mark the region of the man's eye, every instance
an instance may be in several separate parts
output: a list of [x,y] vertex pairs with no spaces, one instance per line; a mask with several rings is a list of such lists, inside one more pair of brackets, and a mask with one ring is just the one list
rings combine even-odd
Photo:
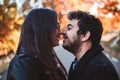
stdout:
[[69,30],[71,30],[71,28],[66,28]]
[[71,30],[72,28],[72,26],[70,26],[66,29]]

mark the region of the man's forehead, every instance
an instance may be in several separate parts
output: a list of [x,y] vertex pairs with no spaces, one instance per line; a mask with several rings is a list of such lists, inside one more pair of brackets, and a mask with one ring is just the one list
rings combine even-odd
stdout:
[[73,24],[73,25],[78,23],[79,20],[75,19],[73,19],[69,21],[68,24]]

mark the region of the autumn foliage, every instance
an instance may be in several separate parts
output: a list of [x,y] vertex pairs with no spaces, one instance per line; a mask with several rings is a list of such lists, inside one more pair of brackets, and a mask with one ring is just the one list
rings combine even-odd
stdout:
[[15,2],[11,4],[9,4],[9,0],[2,0],[4,1],[3,4],[0,4],[0,56],[2,55],[6,55],[10,52],[15,52],[16,50],[17,44],[19,40],[18,40],[20,33],[21,25],[23,22],[23,17],[20,17],[17,10],[17,6]]

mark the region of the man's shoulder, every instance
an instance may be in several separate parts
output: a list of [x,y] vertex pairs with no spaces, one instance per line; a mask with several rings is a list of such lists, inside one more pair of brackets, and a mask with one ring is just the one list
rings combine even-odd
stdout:
[[114,67],[111,61],[106,57],[104,53],[100,53],[102,54],[99,54],[93,57],[89,62],[87,66],[88,67],[95,69],[97,69],[101,67],[107,67],[113,69],[114,69]]
[[111,64],[110,60],[103,54],[105,53],[100,53],[102,54],[99,54],[95,56],[90,60],[89,64],[92,64],[100,66],[100,65],[104,65],[107,64],[105,65]]
[[104,55],[104,52],[103,54],[99,54],[99,55],[93,57],[89,62],[86,67],[85,73],[89,74],[93,74],[95,71],[97,75],[97,72],[104,74],[110,73],[109,74],[109,75],[112,74],[114,74],[115,77],[117,74],[117,73],[113,65],[109,59]]

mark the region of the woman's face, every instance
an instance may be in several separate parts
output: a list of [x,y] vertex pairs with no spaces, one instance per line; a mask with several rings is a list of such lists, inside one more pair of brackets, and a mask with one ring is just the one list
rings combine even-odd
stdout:
[[58,22],[58,26],[55,30],[53,38],[53,47],[58,46],[59,45],[60,35],[60,29],[59,24]]

